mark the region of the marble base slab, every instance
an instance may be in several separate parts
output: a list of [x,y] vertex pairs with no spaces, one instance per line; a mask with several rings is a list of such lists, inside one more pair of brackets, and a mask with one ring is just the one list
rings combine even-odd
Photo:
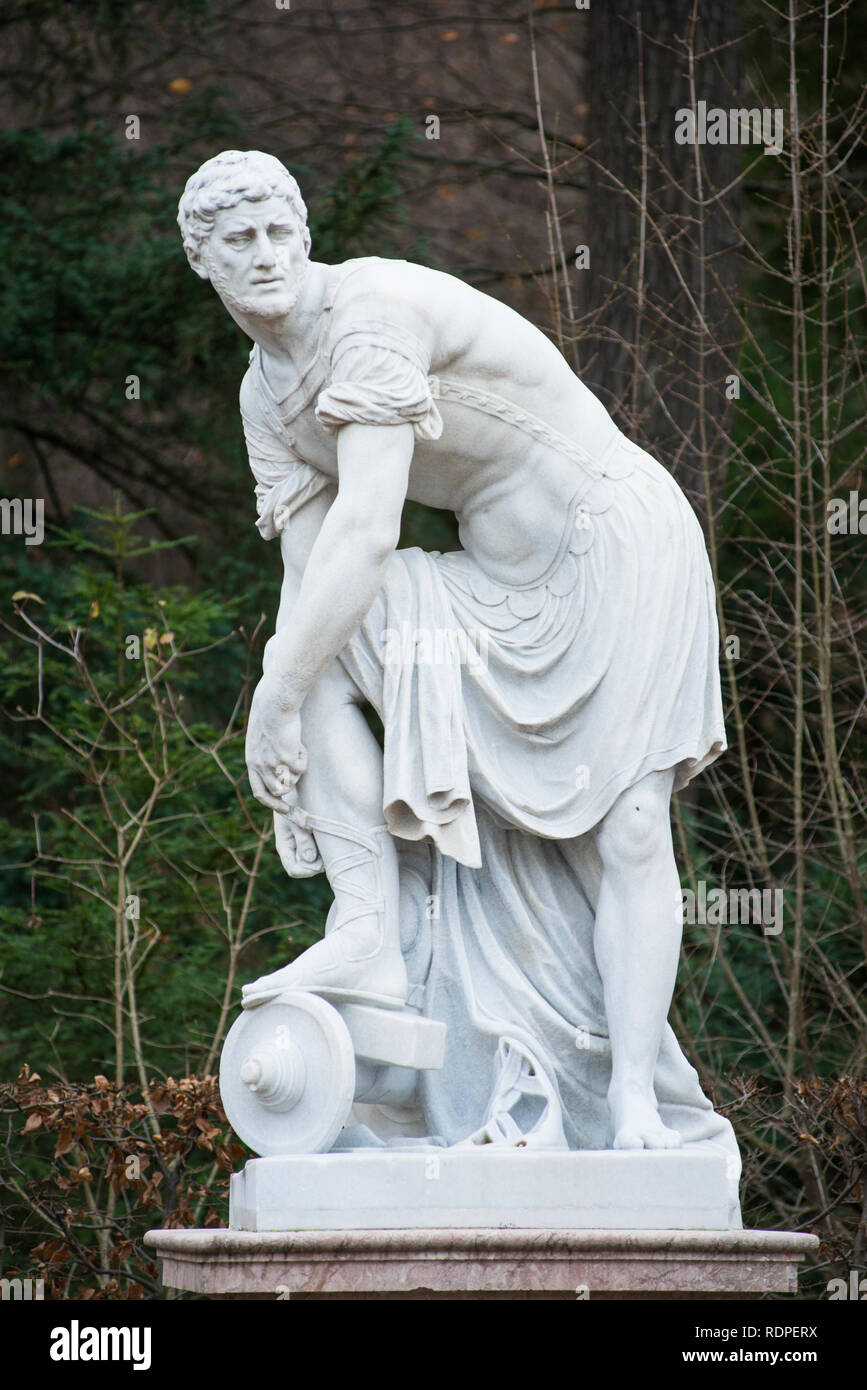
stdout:
[[806,1255],[818,1251],[818,1238],[798,1233],[748,1230],[726,1231],[483,1230],[256,1232],[209,1230],[157,1230],[147,1233],[144,1243],[162,1259],[164,1285],[214,1298],[253,1299],[416,1299],[714,1299],[797,1293],[797,1272]]
[[497,1228],[640,1230],[680,1229],[727,1230],[741,1225],[735,1184],[727,1178],[727,1158],[716,1152],[652,1151],[554,1151],[424,1148],[410,1151],[380,1150],[251,1159],[230,1181],[230,1229],[253,1231],[321,1231]]

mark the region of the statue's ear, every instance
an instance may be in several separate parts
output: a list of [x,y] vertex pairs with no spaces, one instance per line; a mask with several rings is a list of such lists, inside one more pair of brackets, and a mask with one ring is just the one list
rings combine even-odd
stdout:
[[208,281],[210,277],[207,269],[203,262],[199,250],[187,256],[191,267],[199,278]]

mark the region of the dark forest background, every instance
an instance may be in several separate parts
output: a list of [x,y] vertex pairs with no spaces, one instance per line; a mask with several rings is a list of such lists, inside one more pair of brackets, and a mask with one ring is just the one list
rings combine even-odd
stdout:
[[[744,1150],[744,1224],[816,1231],[823,1245],[803,1288],[823,1297],[829,1278],[867,1269],[867,909],[865,905],[865,271],[865,8],[856,4],[625,0],[580,9],[564,0],[294,0],[285,10],[268,1],[6,0],[1,9],[0,464],[4,497],[45,500],[45,543],[0,537],[3,872],[0,876],[0,1191],[3,1276],[45,1277],[53,1297],[161,1297],[157,1273],[139,1241],[148,1225],[224,1224],[227,1175],[245,1155],[223,1117],[213,1074],[243,981],[279,964],[320,932],[330,897],[325,879],[287,880],[272,849],[270,816],[252,800],[242,764],[245,714],[278,606],[280,552],[259,539],[236,403],[248,347],[211,290],[189,272],[174,221],[188,174],[221,148],[262,148],[285,160],[310,207],[314,257],[330,262],[367,254],[403,257],[452,272],[520,310],[547,332],[624,428],[672,470],[702,516],[718,590],[729,753],[679,800],[675,815],[682,884],[783,892],[783,931],[771,935],[758,924],[687,925],[671,1022],[715,1103],[731,1116]],[[697,104],[781,111],[783,152],[769,155],[757,144],[678,145],[675,112]],[[402,544],[444,549],[456,544],[452,517],[407,504]],[[827,524],[843,498],[848,526]]]

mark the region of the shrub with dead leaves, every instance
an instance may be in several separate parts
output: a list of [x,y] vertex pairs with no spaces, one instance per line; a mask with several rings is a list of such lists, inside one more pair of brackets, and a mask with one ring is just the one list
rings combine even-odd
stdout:
[[171,1078],[153,1082],[144,1090],[114,1084],[101,1074],[88,1083],[45,1082],[25,1064],[14,1083],[0,1084],[0,1116],[3,1122],[5,1157],[0,1178],[5,1235],[2,1275],[44,1280],[46,1299],[133,1299],[162,1297],[157,1266],[141,1242],[144,1232],[153,1227],[226,1226],[229,1175],[247,1153],[228,1127],[215,1076]]

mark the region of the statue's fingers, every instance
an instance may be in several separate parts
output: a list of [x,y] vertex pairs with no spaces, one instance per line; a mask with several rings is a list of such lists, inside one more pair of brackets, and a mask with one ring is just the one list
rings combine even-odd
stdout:
[[288,753],[285,759],[285,764],[296,776],[300,777],[306,771],[308,763],[307,751],[305,746],[300,743]]
[[258,769],[265,789],[272,795],[282,799],[284,795],[294,787],[298,777],[291,771],[285,762],[281,762],[276,765]]
[[312,835],[306,830],[296,826],[295,833],[296,855],[303,864],[313,864],[319,857],[318,847]]
[[268,789],[261,775],[257,769],[248,769],[248,776],[254,796],[261,804],[284,815],[290,809],[281,798]]
[[323,867],[314,839],[286,815],[280,816],[274,815],[275,842],[282,865],[289,876],[295,878],[311,877],[322,871]]
[[275,841],[279,856],[284,867],[291,876],[298,868],[298,861],[296,835],[296,828],[287,815],[281,815],[275,814],[274,821]]
[[298,778],[296,774],[292,773],[285,764],[280,764],[277,769],[276,788],[281,800],[284,804],[284,808],[292,808],[296,805],[298,798],[297,786]]

